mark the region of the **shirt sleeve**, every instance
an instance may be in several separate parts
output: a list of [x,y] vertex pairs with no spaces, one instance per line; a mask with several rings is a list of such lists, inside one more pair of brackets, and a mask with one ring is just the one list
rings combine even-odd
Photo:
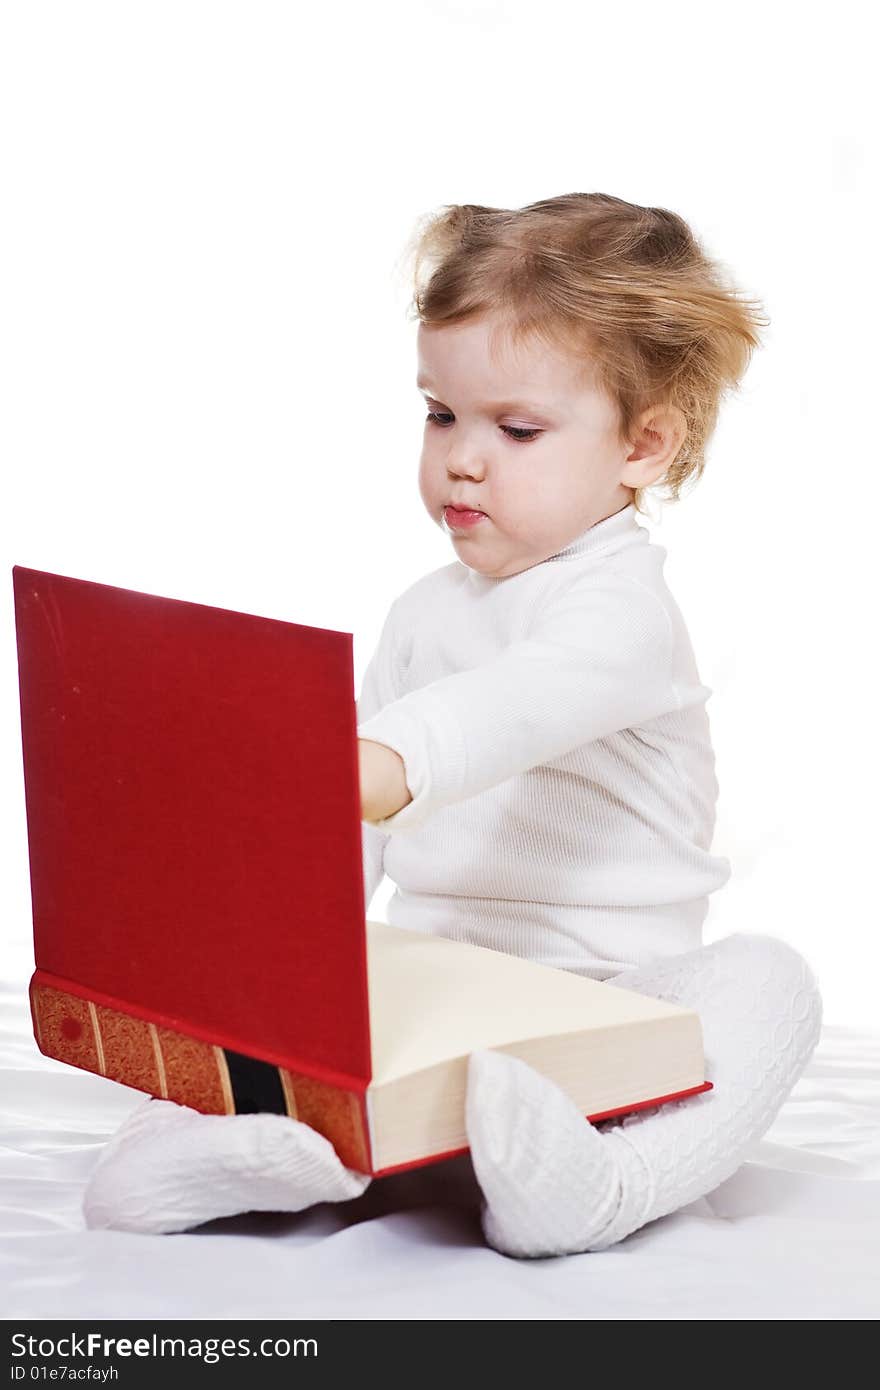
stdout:
[[[396,698],[397,690],[394,638],[394,603],[387,615],[377,644],[363,676],[360,693],[356,703],[356,722],[367,721]],[[365,911],[369,912],[371,902],[384,877],[383,854],[389,835],[372,823],[361,821]]]
[[357,736],[387,745],[401,755],[412,800],[390,817],[370,823],[384,834],[419,829],[438,809],[473,796],[535,766],[561,756],[575,748],[650,719],[680,705],[672,676],[672,628],[661,599],[631,579],[612,576],[573,584],[538,615],[527,638],[511,644],[500,656],[476,667],[440,679],[398,698],[358,725]]

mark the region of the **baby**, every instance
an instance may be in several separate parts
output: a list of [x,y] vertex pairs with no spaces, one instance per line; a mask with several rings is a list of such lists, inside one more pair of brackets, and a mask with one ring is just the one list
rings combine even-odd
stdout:
[[[446,207],[421,227],[414,245],[419,375],[427,410],[418,484],[426,510],[450,539],[457,560],[419,579],[393,602],[357,701],[366,902],[386,872],[395,885],[388,922],[514,954],[696,1009],[702,1024],[710,1092],[592,1125],[559,1088],[514,1056],[482,1049],[469,1057],[466,1123],[485,1239],[505,1255],[540,1256],[600,1250],[716,1188],[736,1170],[778,1113],[817,1044],[823,1011],[817,985],[803,957],[773,936],[739,933],[701,945],[709,894],[728,881],[730,864],[710,852],[718,791],[705,702],[684,620],[663,578],[664,553],[638,520],[646,490],[662,482],[676,500],[686,479],[699,477],[723,393],[737,385],[758,342],[756,308],[736,295],[679,215],[600,194],[570,194],[511,211],[469,205]],[[275,1115],[210,1116],[152,1098],[137,1109],[107,1145],[84,1196],[87,1225],[149,1232],[182,1231],[209,1219],[248,1210],[296,1210],[361,1194],[371,1179],[344,1167],[328,1141],[299,1121]]]

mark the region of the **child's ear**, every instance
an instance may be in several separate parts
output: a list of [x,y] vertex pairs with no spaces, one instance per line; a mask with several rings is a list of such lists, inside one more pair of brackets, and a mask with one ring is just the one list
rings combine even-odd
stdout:
[[657,481],[672,464],[687,436],[686,416],[678,407],[671,405],[650,407],[637,419],[632,435],[630,450],[624,462],[619,481],[625,486],[636,488],[646,487]]

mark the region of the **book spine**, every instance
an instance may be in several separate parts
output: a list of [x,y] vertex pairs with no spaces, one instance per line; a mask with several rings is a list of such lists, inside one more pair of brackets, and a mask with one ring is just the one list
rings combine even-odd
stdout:
[[44,1055],[207,1114],[278,1113],[302,1121],[330,1140],[343,1164],[358,1171],[371,1172],[365,1099],[362,1093],[335,1086],[308,1075],[224,1048],[89,998],[87,994],[68,992],[40,980],[36,971],[28,987],[35,1040]]

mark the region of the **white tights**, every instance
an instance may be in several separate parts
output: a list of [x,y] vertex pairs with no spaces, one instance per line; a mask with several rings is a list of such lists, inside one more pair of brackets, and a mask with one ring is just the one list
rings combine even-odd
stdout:
[[[627,971],[607,982],[696,1009],[702,1021],[707,1076],[714,1090],[614,1120],[589,1124],[561,1090],[518,1059],[497,1051],[473,1052],[468,1069],[467,1124],[473,1168],[482,1191],[481,1222],[488,1243],[511,1255],[550,1255],[605,1249],[639,1228],[713,1190],[740,1166],[750,1146],[767,1130],[801,1074],[819,1038],[822,1010],[819,992],[805,960],[789,946],[769,936],[737,934],[648,968]],[[86,1190],[83,1207],[87,1225],[146,1232],[179,1232],[216,1217],[252,1210],[297,1211],[320,1201],[345,1202],[362,1195],[371,1180],[343,1167],[329,1142],[299,1121],[272,1114],[209,1116],[166,1101],[148,1100],[138,1107],[104,1148]]]
[[791,946],[771,936],[739,933],[646,968],[628,970],[606,982],[697,1010],[702,1024],[707,1077],[714,1090],[594,1125],[586,1124],[571,1101],[517,1059],[490,1052],[473,1054],[468,1105],[472,1160],[486,1200],[482,1216],[484,1233],[492,1246],[508,1254],[537,1255],[604,1249],[646,1224],[707,1194],[735,1172],[754,1143],[766,1132],[802,1073],[819,1039],[822,1017],[821,995],[808,964]]

